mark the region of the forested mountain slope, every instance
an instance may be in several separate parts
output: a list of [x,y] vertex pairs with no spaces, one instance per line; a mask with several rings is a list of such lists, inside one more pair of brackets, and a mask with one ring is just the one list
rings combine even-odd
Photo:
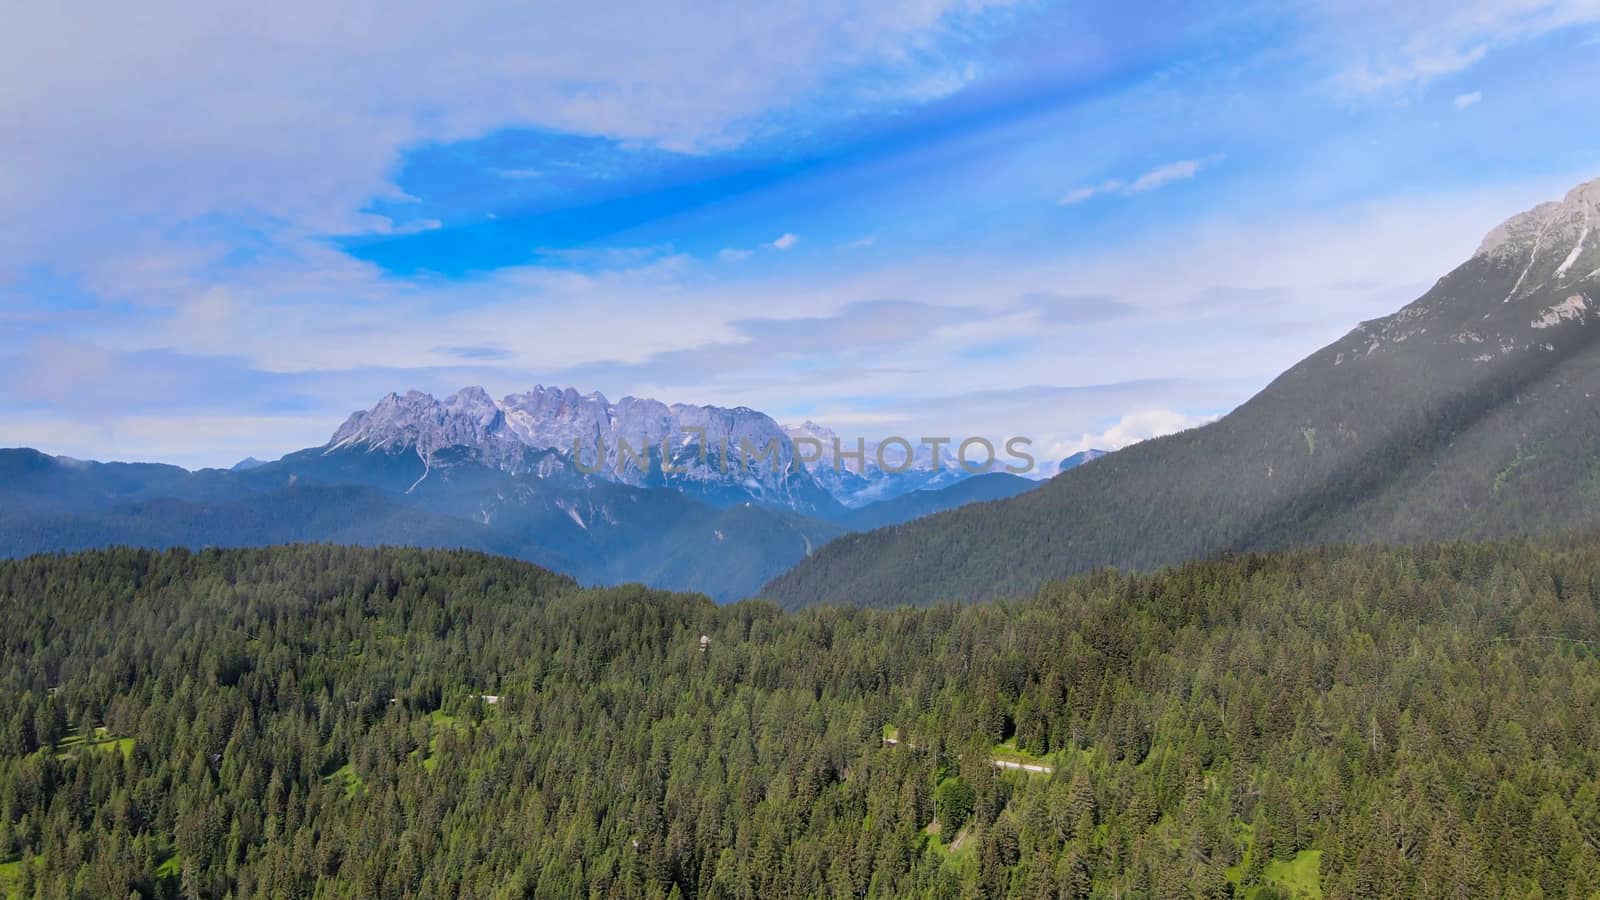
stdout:
[[1368,322],[1291,368],[1236,411],[1209,426],[1141,443],[1057,477],[1041,489],[1004,502],[976,505],[896,527],[841,538],[770,584],[764,593],[790,606],[826,601],[879,605],[1026,594],[1048,579],[1108,566],[1140,569],[1232,550],[1262,550],[1337,541],[1403,541],[1524,534],[1600,521],[1600,180],[1511,220],[1487,237],[1477,253],[1416,301],[1388,318]]
[[[1600,541],[1586,539],[1233,557],[1149,575],[1100,574],[1053,585],[1027,602],[882,611],[823,608],[788,615],[762,602],[727,605],[635,588],[592,590],[526,564],[461,552],[303,547],[194,553],[116,550],[0,562],[0,895],[48,897],[847,897],[1273,897],[1297,890],[1349,897],[1585,897],[1600,887],[1600,655],[1600,567]],[[1039,766],[1041,773],[996,768],[996,761]]]

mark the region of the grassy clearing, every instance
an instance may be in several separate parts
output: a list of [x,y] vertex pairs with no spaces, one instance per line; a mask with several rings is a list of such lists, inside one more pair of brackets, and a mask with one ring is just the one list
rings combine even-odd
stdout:
[[993,759],[1023,764],[1055,767],[1056,763],[1055,754],[1041,756],[1017,747],[1014,738],[995,745],[991,751]]
[[181,874],[182,860],[180,852],[172,852],[156,869],[154,873],[157,879],[178,878]]
[[94,737],[86,742],[81,734],[74,734],[57,742],[56,747],[58,759],[68,759],[85,749],[98,750],[105,752],[122,752],[125,756],[131,754],[135,745],[135,739],[131,737],[118,737],[110,734],[104,726],[95,728]]
[[959,874],[975,874],[977,865],[976,842],[970,839],[971,833],[970,826],[961,828],[948,844],[940,840],[941,825],[936,819],[923,829],[929,837],[925,844],[925,852],[939,861],[941,865]]
[[977,842],[971,839],[971,825],[961,829],[948,844],[943,844],[936,840],[929,842],[933,852],[941,857],[943,865],[961,874],[975,873],[977,865]]
[[[1270,860],[1262,869],[1261,884],[1250,885],[1239,895],[1248,900],[1258,896],[1263,886],[1272,886],[1288,893],[1291,897],[1318,900],[1323,896],[1320,877],[1321,850],[1301,850],[1292,860]],[[1236,835],[1245,848],[1246,859],[1253,851],[1254,836],[1252,825],[1240,823],[1236,827]],[[1243,876],[1244,862],[1226,869],[1226,879],[1238,889]]]
[[1291,861],[1274,860],[1265,866],[1263,872],[1264,881],[1288,891],[1292,896],[1310,898],[1318,900],[1323,896],[1320,880],[1320,863],[1322,850],[1302,850]]
[[441,732],[446,729],[463,730],[466,726],[458,717],[439,709],[430,712],[427,717],[432,731],[425,754],[421,748],[413,752],[413,756],[420,756],[421,766],[430,773],[436,770],[439,762],[439,740]]
[[363,781],[348,762],[323,778],[323,782],[331,784],[342,784],[345,796],[351,798],[357,796],[363,787]]
[[[21,880],[24,867],[27,863],[20,859],[0,863],[0,897],[9,897]],[[43,863],[42,858],[34,858],[33,863],[36,868],[41,868]]]

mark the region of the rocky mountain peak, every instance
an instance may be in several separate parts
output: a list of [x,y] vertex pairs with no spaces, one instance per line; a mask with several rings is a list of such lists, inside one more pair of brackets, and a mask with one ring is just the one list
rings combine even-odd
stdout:
[[[463,449],[468,459],[503,471],[544,473],[551,454],[594,478],[639,486],[675,486],[731,503],[752,499],[768,505],[809,511],[833,501],[806,473],[792,471],[793,443],[773,419],[753,409],[665,404],[654,399],[625,397],[613,404],[600,392],[581,394],[573,388],[538,386],[496,401],[481,387],[466,387],[441,401],[420,391],[386,395],[370,410],[353,414],[332,437],[324,452],[348,448],[415,453],[431,464],[440,462],[440,450]],[[741,467],[740,460],[749,451],[760,463]],[[530,461],[530,453],[542,461],[535,467]],[[660,463],[664,456],[672,466],[670,471]]]
[[1566,330],[1589,322],[1596,309],[1594,301],[1600,297],[1600,182],[1600,178],[1572,188],[1560,202],[1545,202],[1511,218],[1490,232],[1472,258],[1438,281],[1425,295],[1392,315],[1363,323],[1339,342],[1321,352],[1336,366],[1407,348],[1430,345],[1449,357],[1464,358],[1478,365],[1496,363],[1524,352],[1550,353],[1572,337]]
[[1570,284],[1600,275],[1600,178],[1573,187],[1560,202],[1547,202],[1510,218],[1487,235],[1474,256],[1494,263],[1523,266],[1509,299],[1528,294],[1554,280]]

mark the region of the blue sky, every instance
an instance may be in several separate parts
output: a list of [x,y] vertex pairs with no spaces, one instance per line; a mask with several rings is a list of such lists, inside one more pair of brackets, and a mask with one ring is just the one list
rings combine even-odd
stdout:
[[1125,443],[1224,414],[1292,363],[1362,320],[1394,311],[1467,256],[1494,223],[1600,173],[1600,6],[1592,0],[1323,0],[1227,4],[925,0],[912,4],[585,3],[321,4],[288,0],[237,17],[197,2],[100,10],[93,24],[44,3],[22,12],[0,42],[0,442],[78,456],[216,465],[322,443],[347,413],[391,391],[484,385],[498,395],[542,383],[685,402],[756,406],[784,421],[810,417],[846,434],[1028,435],[1049,454]]

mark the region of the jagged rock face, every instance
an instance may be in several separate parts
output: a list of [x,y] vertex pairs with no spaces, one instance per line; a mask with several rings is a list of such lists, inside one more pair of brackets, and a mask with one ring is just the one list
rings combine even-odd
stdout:
[[580,395],[573,388],[537,387],[532,391],[507,396],[503,402],[504,415],[508,427],[525,445],[543,448],[571,448],[575,442],[590,447],[611,429],[611,406],[602,393]]
[[353,414],[328,442],[328,451],[356,447],[393,452],[414,452],[428,464],[444,464],[460,452],[479,463],[508,472],[595,479],[643,487],[676,487],[726,506],[745,501],[809,512],[827,511],[836,502],[803,467],[795,467],[793,442],[772,418],[752,409],[666,404],[654,400],[627,397],[613,404],[601,393],[579,394],[572,388],[540,387],[496,401],[481,388],[469,387],[441,401],[425,393],[389,394],[370,410]]
[[1488,235],[1474,256],[1508,263],[1521,270],[1508,301],[1546,285],[1571,284],[1600,275],[1600,188],[1600,178],[1572,189],[1561,202],[1542,204],[1507,221]]
[[363,445],[373,450],[414,452],[426,462],[432,462],[441,451],[457,447],[473,447],[481,461],[499,468],[512,468],[521,459],[526,448],[507,427],[502,409],[480,388],[468,388],[449,397],[442,403],[428,394],[412,390],[404,395],[389,393],[369,411],[355,413],[344,423],[329,442],[328,449]]

